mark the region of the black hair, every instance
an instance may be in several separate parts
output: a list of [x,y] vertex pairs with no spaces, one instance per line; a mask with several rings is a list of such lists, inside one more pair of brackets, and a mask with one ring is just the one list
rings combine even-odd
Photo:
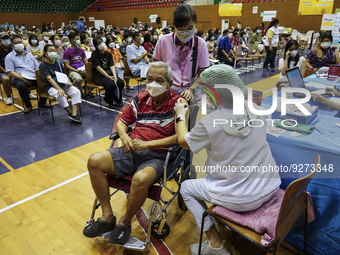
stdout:
[[260,29],[261,31],[261,27],[259,26],[254,29],[256,30]]
[[85,44],[86,37],[87,33],[81,33],[80,36],[81,44]]
[[236,28],[234,29],[234,33],[235,31],[238,32],[239,30],[240,29]]
[[174,24],[176,28],[181,28],[186,26],[192,20],[195,24],[197,21],[197,16],[193,7],[189,5],[186,4],[182,4],[178,6],[174,12],[173,15]]
[[14,39],[20,38],[18,39],[22,40],[22,38],[21,37],[17,35],[13,35],[10,39],[11,43],[13,44]]
[[125,32],[123,36],[123,40],[127,40],[128,37],[132,35],[128,32]]
[[53,35],[50,37],[50,41],[52,42],[56,39],[54,38],[58,35]]
[[239,32],[234,30],[233,35],[234,36],[236,36],[238,33]]
[[[32,44],[32,42],[31,42],[34,38],[37,39],[37,36],[34,34],[30,34],[28,41],[31,46]],[[38,39],[37,41],[37,45],[39,45]]]
[[[207,36],[207,41],[212,40],[212,39],[214,35],[215,34],[211,31],[210,31]],[[225,31],[226,31],[226,30],[225,29]],[[223,32],[224,32],[224,31],[223,30]]]
[[106,42],[105,42],[108,47],[110,46],[108,45],[112,42],[114,42],[114,38],[112,36],[108,36],[107,38],[106,36]]
[[333,39],[333,38],[331,33],[327,32],[322,32],[319,39],[321,43],[323,39],[327,38],[331,40],[332,43]]
[[228,29],[224,29],[226,30],[223,30],[222,34],[225,35],[228,33]]
[[279,20],[278,19],[274,19],[269,25],[265,32],[265,35],[269,29],[274,26],[274,25],[279,23]]
[[151,39],[151,33],[148,32],[144,34],[144,42],[146,43],[150,43]]
[[54,47],[54,45],[50,44],[46,44],[43,49],[44,53],[46,53],[49,47]]
[[132,35],[133,40],[135,41],[135,38],[139,36],[140,32],[134,32]]
[[[292,39],[288,41],[285,48],[284,60],[286,57],[286,53],[289,49],[290,48],[294,45],[296,46],[296,50],[298,50],[299,46],[298,42],[295,40]],[[295,63],[294,66],[296,66],[300,58],[299,54],[298,52],[294,59]],[[288,62],[288,68],[290,68],[290,64],[291,60],[289,57]]]
[[100,37],[94,37],[93,41],[93,45],[96,49],[98,45],[99,47],[98,40],[99,40],[103,41],[102,40]]
[[72,40],[77,36],[79,36],[79,34],[74,32],[71,32],[68,36],[69,40],[71,41]]
[[199,31],[196,33],[196,37],[197,36],[201,37],[204,33],[203,31]]

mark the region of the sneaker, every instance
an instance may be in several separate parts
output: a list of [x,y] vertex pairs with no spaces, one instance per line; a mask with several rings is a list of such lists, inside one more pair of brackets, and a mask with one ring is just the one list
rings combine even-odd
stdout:
[[36,99],[38,97],[32,93],[30,93],[29,96],[31,99]]
[[6,100],[6,105],[10,105],[13,104],[13,101],[12,97],[8,97]]
[[109,242],[114,244],[118,244],[123,245],[128,242],[131,232],[131,226],[128,226],[128,227],[118,224],[112,232],[110,236]]
[[108,237],[115,228],[116,224],[116,218],[110,223],[104,221],[99,218],[95,222],[85,227],[83,231],[83,235],[87,237],[92,238],[99,236]]
[[73,121],[75,122],[82,123],[82,119],[79,115],[73,116],[74,115],[69,115],[68,118]]
[[[228,255],[232,254],[225,248],[225,241],[223,240],[222,246],[219,248],[213,248],[211,247],[208,239],[206,241],[202,243],[201,248],[201,255]],[[199,251],[199,244],[192,244],[190,247],[190,251],[192,255],[198,255]]]
[[263,71],[271,71],[271,68],[270,70],[267,66],[267,68],[263,68]]
[[271,68],[271,72],[274,72],[275,70],[275,68]]

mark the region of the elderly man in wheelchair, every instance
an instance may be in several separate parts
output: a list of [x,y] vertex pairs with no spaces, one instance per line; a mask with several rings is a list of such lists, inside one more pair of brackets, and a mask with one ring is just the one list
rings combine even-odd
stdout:
[[[91,155],[88,161],[88,170],[93,189],[100,203],[102,210],[102,217],[97,219],[97,221],[87,224],[83,232],[86,237],[110,236],[109,243],[125,245],[128,241],[131,233],[131,221],[133,217],[142,206],[147,197],[149,187],[164,174],[163,168],[167,155],[167,147],[178,144],[177,137],[175,130],[175,123],[176,117],[173,108],[175,104],[180,97],[170,90],[172,83],[172,71],[164,62],[156,62],[151,64],[147,74],[146,82],[147,91],[139,93],[133,100],[123,113],[117,124],[117,131],[122,143],[122,147],[116,148],[110,148],[109,150]],[[109,184],[106,175],[111,175],[118,179],[129,175],[133,175],[131,182],[130,194],[128,197],[126,213],[120,219],[117,224],[110,202]],[[128,126],[136,124],[129,136],[127,132]],[[187,103],[183,97],[180,101]]]

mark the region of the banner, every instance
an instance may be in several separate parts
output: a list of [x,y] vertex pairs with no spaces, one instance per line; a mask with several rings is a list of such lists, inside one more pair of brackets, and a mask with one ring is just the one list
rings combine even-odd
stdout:
[[333,8],[334,0],[300,0],[298,12],[298,15],[315,15],[332,14]]
[[242,16],[242,8],[243,4],[241,3],[237,3],[239,4],[219,4],[219,16]]

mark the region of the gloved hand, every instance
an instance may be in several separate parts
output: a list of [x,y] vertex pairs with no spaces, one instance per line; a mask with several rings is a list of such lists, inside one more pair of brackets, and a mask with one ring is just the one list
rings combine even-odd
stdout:
[[176,104],[175,103],[174,109],[177,115],[177,117],[181,117],[185,119],[186,114],[189,108],[187,103],[181,102],[182,98],[179,98]]

